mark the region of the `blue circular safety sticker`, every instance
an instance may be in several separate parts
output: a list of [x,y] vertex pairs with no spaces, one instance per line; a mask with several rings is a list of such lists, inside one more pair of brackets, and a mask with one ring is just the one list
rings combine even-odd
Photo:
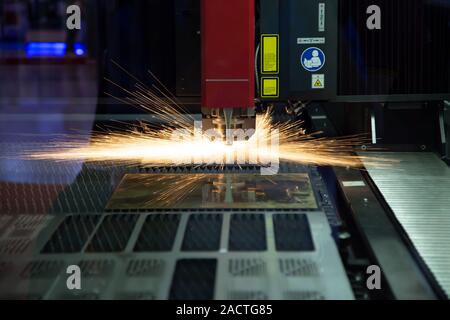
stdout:
[[324,53],[320,48],[312,47],[311,47],[305,50],[304,50],[301,56],[301,63],[304,69],[310,72],[315,72],[320,70],[325,64],[326,58]]

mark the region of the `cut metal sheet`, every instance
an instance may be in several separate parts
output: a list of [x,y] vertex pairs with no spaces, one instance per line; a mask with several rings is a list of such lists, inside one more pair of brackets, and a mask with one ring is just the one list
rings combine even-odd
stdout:
[[126,174],[107,205],[107,209],[155,209],[159,208],[190,209],[200,208],[217,209],[221,208],[264,209],[317,209],[317,204],[308,174],[302,173],[291,173],[272,176],[264,176],[257,174],[167,174],[163,175],[157,174]]
[[[306,211],[299,213],[274,210],[250,210],[244,213],[231,210],[208,213],[203,210],[189,210],[182,214],[168,210],[161,213],[120,214],[106,213],[95,230],[93,251],[86,250],[79,253],[66,252],[47,254],[37,250],[30,263],[30,253],[22,253],[11,256],[0,256],[0,299],[100,299],[104,300],[119,299],[270,299],[353,299],[354,297],[325,213],[321,211]],[[288,235],[289,239],[283,240],[283,252],[279,251],[280,235],[283,231],[292,234],[296,231],[305,232],[299,227],[299,220],[310,231],[314,247],[313,251],[298,251],[297,243]],[[79,265],[86,279],[81,290],[67,291],[66,269],[68,265]],[[53,223],[42,230],[34,245],[41,249],[52,237],[68,216],[58,216]],[[209,241],[214,242],[211,236],[212,231],[220,235],[219,251],[204,244]],[[292,228],[286,228],[286,219],[294,222]],[[276,221],[283,221],[281,233]],[[211,230],[202,222],[212,222]]]

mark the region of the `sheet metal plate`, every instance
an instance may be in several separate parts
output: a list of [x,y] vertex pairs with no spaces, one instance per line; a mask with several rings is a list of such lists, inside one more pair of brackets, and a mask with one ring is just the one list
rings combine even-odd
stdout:
[[259,174],[132,174],[125,175],[108,204],[106,209],[144,209],[167,208],[182,209],[205,208],[211,209],[226,208],[237,209],[318,209],[308,173],[291,173],[289,174],[280,174],[273,176],[263,176]]
[[[207,209],[119,210],[120,212],[106,212],[106,204],[126,174],[217,174],[224,173],[259,174],[259,168],[221,168],[199,167],[153,168],[125,167],[112,163],[86,164],[74,167],[42,162],[30,164],[24,163],[13,173],[53,179],[48,183],[61,185],[61,191],[48,184],[38,184],[29,189],[12,182],[3,183],[0,219],[0,299],[161,299],[211,296],[211,280],[214,271],[214,299],[350,299],[354,297],[332,235],[330,225],[337,226],[341,223],[331,202],[323,178],[316,168],[280,163],[280,172],[293,176],[308,177],[313,187],[316,209],[299,209],[279,210],[271,208],[263,209]],[[66,285],[67,276],[66,268],[73,264],[79,265],[82,271],[82,290],[69,291]],[[172,283],[193,275],[191,269],[200,270],[206,274],[207,283],[196,282],[200,285],[184,292],[179,292],[180,283]],[[54,194],[50,205],[40,204]],[[300,238],[290,236],[302,231]],[[0,170],[3,177],[9,172]],[[258,224],[256,229],[249,221]]]
[[[301,212],[254,211],[249,210],[244,213],[190,210],[182,213],[166,211],[162,213],[116,214],[104,213],[79,252],[61,253],[48,253],[45,248],[56,239],[51,236],[66,226],[71,216],[55,216],[51,221],[47,221],[39,235],[26,250],[5,252],[0,255],[0,298],[5,299],[223,299],[354,299],[351,287],[337,249],[325,214],[319,211]],[[277,227],[275,221],[284,222],[280,229],[285,229],[289,222],[302,222],[314,246],[277,246]],[[219,214],[220,218],[218,247],[196,246],[195,251],[186,250],[185,242],[201,243],[199,239],[193,239],[189,236],[192,226],[190,222],[196,221],[196,231],[208,242],[208,223],[198,225],[202,221],[214,220]],[[65,269],[74,264],[80,266],[82,273],[82,290],[69,290],[66,285],[68,275]],[[248,233],[248,220],[258,216],[265,236],[253,236]],[[126,216],[130,223],[126,225],[132,232],[131,236],[122,239],[123,231],[120,227]],[[148,232],[149,223],[156,224],[162,233],[160,238]],[[234,243],[255,244],[237,251],[230,244]],[[261,240],[265,242],[263,250],[256,250]],[[67,234],[66,244],[77,234]],[[79,215],[81,221],[87,221],[89,215]],[[108,233],[101,231],[105,227],[110,228]],[[294,239],[284,239],[295,245]],[[161,241],[170,245],[163,247]],[[122,244],[118,250],[115,243]],[[148,239],[140,238],[143,233]],[[155,241],[159,241],[159,245],[155,247]],[[232,223],[236,229],[232,232]]]
[[380,153],[375,155],[387,159],[391,159],[399,162],[389,168],[369,168],[368,172],[374,181],[422,257],[446,293],[450,295],[450,169],[437,155],[430,153]]

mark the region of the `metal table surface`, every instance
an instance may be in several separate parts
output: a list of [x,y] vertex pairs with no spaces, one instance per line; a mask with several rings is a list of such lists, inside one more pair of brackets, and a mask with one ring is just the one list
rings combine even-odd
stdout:
[[368,172],[406,232],[419,253],[445,292],[449,295],[450,291],[450,168],[436,155],[432,153],[379,153],[375,155],[387,159],[400,161],[388,168],[368,168]]
[[[155,168],[128,167],[110,163],[51,163],[44,161],[16,161],[12,163],[5,159],[0,166],[0,299],[242,299],[351,299],[355,298],[332,233],[332,226],[339,225],[334,206],[329,200],[328,193],[320,172],[315,168],[280,163],[280,173],[308,173],[314,187],[318,208],[301,210],[257,209],[203,209],[107,210],[106,206],[113,192],[125,174],[174,173],[191,174],[200,173],[258,173],[260,168],[253,166],[238,168],[234,166],[221,168],[214,166]],[[66,268],[74,264],[80,267],[84,281],[81,290],[68,291]],[[300,233],[306,235],[308,246],[287,247]],[[26,144],[0,144],[0,150],[16,151]],[[309,230],[295,229],[295,225],[308,226]]]

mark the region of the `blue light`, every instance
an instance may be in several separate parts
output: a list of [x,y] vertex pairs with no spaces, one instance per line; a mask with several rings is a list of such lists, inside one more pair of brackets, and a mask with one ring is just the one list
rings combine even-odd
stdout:
[[75,49],[75,54],[78,56],[83,56],[85,54],[86,50],[85,45],[81,43],[75,43],[74,47]]
[[33,42],[27,44],[26,49],[26,55],[29,57],[43,57],[41,56],[50,57],[60,57],[65,55],[66,50],[67,46],[66,43],[60,42]]
[[[63,42],[31,42],[26,45],[26,53],[27,57],[62,57],[66,55],[67,48],[67,44]],[[81,56],[85,55],[86,51],[85,45],[80,43],[74,43],[74,52],[77,56]]]
[[80,56],[84,55],[84,50],[82,49],[76,49],[75,52],[76,55]]

